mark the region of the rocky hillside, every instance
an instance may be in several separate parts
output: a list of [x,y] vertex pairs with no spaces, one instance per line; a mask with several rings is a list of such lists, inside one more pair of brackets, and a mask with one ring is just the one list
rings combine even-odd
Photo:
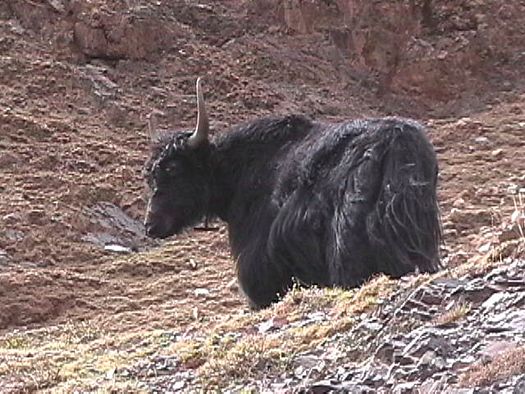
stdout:
[[[191,1],[99,0],[5,0],[0,3],[0,341],[0,386],[5,392],[93,390],[157,391],[166,389],[188,391],[209,388],[284,391],[377,390],[447,392],[485,387],[498,392],[524,391],[524,322],[525,90],[525,6],[520,1],[470,0],[461,1],[259,0]],[[142,167],[149,150],[146,117],[153,109],[162,111],[161,128],[193,128],[195,117],[194,80],[203,75],[213,134],[228,132],[228,126],[266,114],[298,112],[323,120],[394,114],[416,118],[427,124],[441,165],[439,192],[445,236],[443,251],[444,271],[432,277],[414,277],[395,282],[379,277],[357,291],[319,290],[295,291],[273,308],[254,314],[238,294],[224,226],[217,232],[191,232],[161,244],[144,238],[141,222],[145,206]]]

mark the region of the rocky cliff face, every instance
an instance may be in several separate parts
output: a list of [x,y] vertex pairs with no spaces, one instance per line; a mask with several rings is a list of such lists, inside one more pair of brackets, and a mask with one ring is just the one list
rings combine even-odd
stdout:
[[457,99],[466,91],[474,89],[509,89],[510,86],[491,86],[487,80],[498,68],[498,73],[505,71],[510,75],[523,71],[523,39],[525,32],[521,19],[525,9],[525,5],[519,2],[479,1],[434,1],[430,0],[390,2],[356,0],[314,1],[289,0],[282,2],[265,1],[258,1],[273,10],[274,16],[283,25],[296,34],[325,34],[333,46],[334,57],[353,80],[372,82],[381,94],[392,92],[419,95],[432,100],[447,101]]
[[410,0],[395,2],[352,0],[322,1],[285,0],[228,1],[215,8],[230,7],[246,14],[236,16],[236,21],[217,21],[213,6],[204,4],[192,5],[180,2],[167,6],[159,2],[160,14],[152,8],[137,1],[127,6],[118,2],[46,1],[36,8],[23,0],[9,0],[3,7],[4,11],[17,17],[25,27],[41,32],[55,42],[67,41],[77,53],[88,58],[117,59],[147,59],[172,47],[174,42],[193,35],[187,24],[196,24],[222,44],[242,34],[241,30],[251,24],[250,29],[275,33],[283,29],[291,36],[309,36],[319,40],[321,56],[326,56],[344,77],[344,83],[369,87],[381,96],[390,95],[402,96],[404,100],[417,100],[430,107],[436,102],[453,104],[466,95],[474,95],[491,90],[509,90],[511,84],[523,70],[523,38],[525,31],[522,21],[525,5],[518,1],[502,2],[493,0],[479,1],[450,1]]

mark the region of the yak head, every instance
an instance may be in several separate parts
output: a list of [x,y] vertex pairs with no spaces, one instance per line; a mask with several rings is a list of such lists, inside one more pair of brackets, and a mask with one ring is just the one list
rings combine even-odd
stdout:
[[208,139],[209,125],[199,78],[196,85],[198,114],[195,132],[180,132],[158,135],[156,131],[156,123],[154,114],[150,114],[149,123],[150,133],[153,139],[152,152],[146,166],[146,176],[150,194],[144,223],[147,235],[154,238],[164,238],[179,233],[185,228],[195,224],[207,214],[210,199],[211,185],[210,145]]

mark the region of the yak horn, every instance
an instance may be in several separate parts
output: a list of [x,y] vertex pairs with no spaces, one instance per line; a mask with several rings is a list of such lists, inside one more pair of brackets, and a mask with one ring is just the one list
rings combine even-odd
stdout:
[[208,140],[209,123],[206,111],[205,106],[203,95],[201,87],[201,82],[202,78],[198,77],[196,84],[197,106],[198,111],[197,120],[197,125],[195,131],[188,140],[188,146],[195,148],[204,142]]

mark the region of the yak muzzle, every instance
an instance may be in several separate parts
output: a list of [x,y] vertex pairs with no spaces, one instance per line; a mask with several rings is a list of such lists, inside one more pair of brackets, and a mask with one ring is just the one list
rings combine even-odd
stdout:
[[164,227],[158,224],[145,222],[147,223],[144,224],[145,228],[145,232],[148,237],[153,238],[165,238],[169,236],[169,234],[162,228]]

